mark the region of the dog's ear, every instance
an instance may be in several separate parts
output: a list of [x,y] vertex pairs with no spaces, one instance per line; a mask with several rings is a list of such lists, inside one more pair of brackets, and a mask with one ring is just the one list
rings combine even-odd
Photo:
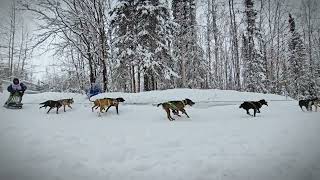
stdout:
[[196,103],[191,100],[189,101],[193,104],[194,104]]
[[119,97],[115,99],[119,102],[124,102],[125,100],[121,97]]
[[243,103],[238,107],[241,108],[243,107]]
[[261,100],[262,104],[264,104],[268,106],[267,100],[266,102],[265,99],[263,99]]
[[195,104],[191,99],[186,98],[185,100],[187,103],[188,104],[191,106]]

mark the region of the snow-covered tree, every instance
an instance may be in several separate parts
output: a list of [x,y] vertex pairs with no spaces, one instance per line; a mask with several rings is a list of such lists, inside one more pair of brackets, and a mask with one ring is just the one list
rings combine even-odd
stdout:
[[174,44],[174,55],[177,60],[177,66],[180,79],[178,79],[177,86],[180,87],[184,87],[199,88],[204,87],[206,73],[209,69],[208,70],[209,65],[204,62],[203,55],[203,51],[198,43],[197,31],[196,12],[196,5],[195,0],[187,0],[189,1],[181,0],[173,0],[172,3],[174,20],[179,26],[179,27],[175,35]]
[[[137,8],[137,14],[136,18],[138,22],[137,23],[137,38],[139,50],[138,48],[137,52],[139,57],[138,58],[143,69],[144,77],[144,90],[154,90],[159,88],[158,83],[169,79],[176,74],[171,67],[170,69],[170,62],[172,59],[169,46],[171,43],[173,26],[167,6],[159,3],[159,0],[150,1],[146,0],[139,0]],[[162,83],[161,87],[166,87],[166,85]]]
[[114,58],[115,62],[113,62],[113,76],[112,78],[116,80],[114,85],[123,91],[130,91],[130,84],[132,87],[130,80],[132,79],[132,75],[130,71],[131,67],[136,65],[136,60],[135,62],[136,57],[134,53],[137,47],[136,37],[135,32],[136,16],[135,18],[136,12],[136,4],[134,0],[121,0],[113,9],[111,12],[111,23],[112,33],[115,37],[112,41],[112,45],[114,48]]
[[295,21],[291,14],[289,14],[289,18],[290,36],[288,44],[289,44],[289,50],[288,69],[289,73],[288,77],[288,92],[291,97],[298,99],[316,95],[315,82],[311,75],[309,64],[307,61],[307,54],[306,49],[301,36],[296,30]]
[[22,0],[20,3],[20,9],[25,10],[30,12],[40,21],[38,29],[35,34],[36,38],[32,47],[34,49],[46,42],[61,56],[67,57],[70,55],[70,51],[73,50],[72,54],[78,54],[80,58],[74,59],[81,61],[84,59],[86,60],[85,67],[84,72],[89,72],[89,75],[85,77],[82,81],[89,79],[88,83],[97,80],[103,84],[103,89],[107,91],[107,68],[108,54],[105,17],[105,0],[63,0],[59,1],[53,0],[38,0],[31,2]]
[[254,8],[254,4],[253,0],[245,0],[245,9],[246,25],[247,25],[245,34],[243,36],[243,46],[242,50],[244,67],[243,71],[244,85],[244,90],[251,92],[267,92],[265,85],[266,79],[266,75],[265,62],[261,53],[257,48],[255,44],[257,40],[259,34],[259,30],[256,26],[256,17],[257,13]]
[[[168,87],[167,84],[159,84],[159,82],[163,82],[177,75],[176,74],[170,65],[172,59],[170,51],[170,46],[172,38],[173,24],[171,21],[170,14],[167,6],[157,1],[150,1],[144,0],[136,1],[128,0],[130,1],[123,0],[114,9],[112,13],[112,24],[115,37],[114,44],[116,55],[118,72],[115,73],[123,76],[120,81],[125,80],[125,84],[129,85],[136,81],[136,73],[138,76],[138,83],[140,80],[140,73],[143,73],[143,86],[145,91]],[[132,84],[133,90],[136,86],[136,82]],[[137,84],[140,88],[140,83]]]

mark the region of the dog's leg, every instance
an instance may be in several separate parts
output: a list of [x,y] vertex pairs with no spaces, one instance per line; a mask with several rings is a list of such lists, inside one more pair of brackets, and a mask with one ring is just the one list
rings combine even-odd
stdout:
[[56,114],[58,114],[59,107],[57,107]]
[[260,109],[257,109],[257,113],[260,113]]
[[255,108],[254,111],[254,117],[256,117],[257,110]]
[[119,114],[118,111],[118,106],[117,104],[116,109],[117,114]]
[[103,113],[104,107],[102,106],[100,106],[100,113]]
[[185,109],[181,109],[181,112],[187,115],[188,118],[190,118],[188,114],[186,113]]
[[309,111],[309,107],[307,106],[306,105],[306,110]]
[[47,114],[48,114],[53,107],[50,107],[48,111],[47,110]]
[[105,112],[107,112],[111,106],[108,106],[108,107]]
[[304,111],[302,107],[304,106],[300,106],[301,109],[304,113]]
[[72,109],[71,105],[68,104],[68,106],[71,110]]
[[249,109],[246,109],[248,115],[252,116],[249,111]]
[[170,109],[166,108],[165,110],[167,114],[167,118],[171,121],[175,120],[175,119],[171,117],[170,113]]
[[64,109],[64,112],[67,112],[65,110],[65,106],[67,105],[63,105]]
[[172,110],[172,112],[173,114],[178,116],[181,117],[181,115],[179,115],[179,110]]

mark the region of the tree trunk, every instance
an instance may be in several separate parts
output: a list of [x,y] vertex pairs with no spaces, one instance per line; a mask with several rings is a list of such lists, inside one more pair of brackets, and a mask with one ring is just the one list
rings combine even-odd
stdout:
[[145,69],[144,73],[143,77],[144,75],[144,91],[150,91],[149,84],[149,78],[146,71]]
[[12,9],[11,20],[10,33],[11,37],[9,41],[11,44],[10,43],[9,48],[12,48],[8,50],[10,51],[9,54],[9,75],[10,77],[14,75],[13,72],[13,64],[14,58],[13,60],[14,55],[14,51],[15,35],[15,29],[16,13],[15,4],[15,0],[13,2]]
[[137,74],[138,78],[137,76],[138,81],[138,85],[137,89],[138,87],[138,92],[141,92],[141,73],[140,66],[138,66],[138,73],[137,71],[138,75]]
[[133,93],[136,93],[136,87],[135,74],[135,68],[132,64],[132,83],[133,91],[132,89]]
[[[212,4],[212,22],[212,26],[214,42],[214,51],[215,65],[214,63],[215,69],[214,76],[217,77],[218,77],[218,72],[219,52],[219,47],[218,36],[217,19],[217,6],[215,1],[213,1]],[[215,85],[215,88],[217,88],[217,85]]]
[[88,47],[87,56],[88,57],[89,71],[90,84],[93,83],[95,83],[96,78],[95,73],[94,67],[92,54],[90,52],[90,47]]
[[[211,50],[211,35],[210,37],[211,31],[210,20],[211,4],[211,0],[209,0],[207,1],[208,5],[207,20],[207,35],[206,33],[207,41],[207,56],[209,63],[209,71],[206,76],[206,81],[208,85],[208,87],[212,88],[213,81],[214,81],[212,76],[213,76],[212,70],[213,71],[212,65]],[[215,78],[217,78],[216,76]]]
[[238,33],[236,21],[234,7],[234,0],[229,0],[229,9],[231,24],[231,31],[232,42],[232,46],[231,51],[232,49],[232,55],[234,54],[233,58],[234,66],[234,73],[235,81],[234,79],[235,89],[237,90],[241,90],[240,73],[240,58],[239,54],[238,37]]

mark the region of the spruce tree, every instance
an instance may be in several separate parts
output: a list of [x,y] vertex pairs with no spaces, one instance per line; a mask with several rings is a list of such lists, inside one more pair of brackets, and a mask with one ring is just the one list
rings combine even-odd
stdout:
[[135,38],[135,22],[136,8],[136,4],[134,0],[120,0],[118,4],[114,8],[111,12],[111,22],[112,32],[115,37],[112,41],[112,46],[115,47],[114,52],[114,58],[115,62],[113,62],[113,79],[118,79],[114,84],[117,89],[121,89],[123,91],[129,91],[130,81],[130,68],[135,58],[136,45]]
[[295,21],[291,14],[289,14],[289,18],[290,36],[288,44],[289,46],[289,51],[288,68],[289,72],[288,81],[288,92],[291,97],[298,99],[304,98],[316,95],[315,83],[311,75],[309,64],[307,61],[307,56],[306,49],[301,36],[296,30]]
[[205,62],[203,58],[203,51],[199,45],[197,41],[198,40],[196,26],[197,28],[196,17],[196,5],[195,0],[173,0],[172,3],[173,14],[174,18],[174,22],[179,25],[178,29],[175,34],[174,43],[174,57],[177,61],[177,65],[178,73],[180,77],[177,81],[177,86],[183,88],[187,87],[194,88],[199,88],[204,87],[206,74],[208,65]]
[[161,83],[175,76],[177,76],[170,65],[172,59],[169,46],[170,46],[172,39],[173,23],[172,23],[168,7],[156,0],[152,1],[146,0],[122,0],[114,9],[112,12],[112,25],[115,38],[113,45],[115,47],[116,71],[115,75],[122,88],[128,89],[128,85],[130,84],[130,77],[135,76],[132,70],[138,67],[138,71],[143,74],[144,91],[154,90],[161,88],[166,88],[165,84]]
[[243,45],[242,52],[244,67],[243,73],[244,83],[244,90],[251,92],[268,92],[265,85],[266,81],[266,74],[265,63],[262,55],[257,49],[255,45],[256,40],[259,34],[259,30],[256,26],[256,17],[257,13],[254,8],[254,4],[253,0],[245,0],[245,14],[247,27],[246,28],[246,32],[243,36]]
[[160,3],[159,0],[150,1],[146,0],[141,0],[137,2],[136,28],[137,34],[136,39],[139,47],[136,52],[138,57],[141,61],[140,62],[141,67],[143,67],[144,78],[144,90],[155,90],[159,88],[165,88],[166,86],[161,83],[175,76],[174,70],[170,67],[170,63],[172,59],[169,46],[171,44],[172,36],[173,26],[168,8],[166,5]]

